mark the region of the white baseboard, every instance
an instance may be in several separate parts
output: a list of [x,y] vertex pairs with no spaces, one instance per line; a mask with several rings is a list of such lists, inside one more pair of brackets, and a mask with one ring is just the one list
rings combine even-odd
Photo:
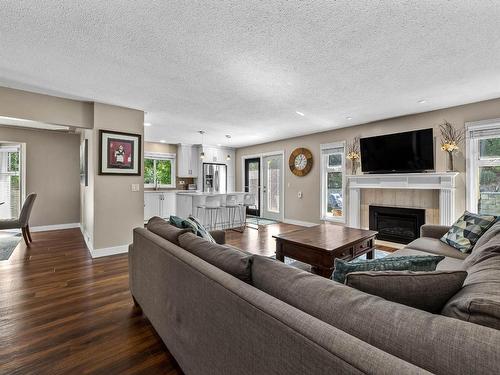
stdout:
[[315,223],[304,221],[289,219],[284,219],[283,221],[284,223],[296,225],[301,226],[310,227],[315,226],[320,224],[316,223]]
[[122,245],[113,247],[94,249],[91,242],[91,238],[80,224],[80,229],[84,238],[86,244],[90,254],[92,258],[97,258],[101,257],[114,255],[126,253],[128,252],[128,245]]
[[122,245],[118,246],[105,248],[89,250],[90,254],[91,254],[92,258],[97,258],[107,256],[115,255],[119,254],[128,253],[128,246],[130,245]]
[[51,231],[56,230],[70,229],[75,228],[79,228],[81,224],[77,223],[67,223],[63,224],[56,224],[52,225],[38,226],[30,227],[30,231],[33,232]]

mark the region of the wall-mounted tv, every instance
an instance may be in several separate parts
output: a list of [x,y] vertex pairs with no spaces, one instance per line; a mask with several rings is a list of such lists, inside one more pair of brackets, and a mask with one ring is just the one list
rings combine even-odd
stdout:
[[361,163],[362,171],[368,173],[405,173],[420,172],[434,169],[434,155],[433,132],[432,128],[423,130],[411,131],[380,136],[361,138],[360,141]]

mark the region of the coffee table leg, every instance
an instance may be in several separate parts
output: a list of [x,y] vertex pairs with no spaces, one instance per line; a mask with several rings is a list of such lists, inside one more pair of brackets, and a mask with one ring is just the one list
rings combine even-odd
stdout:
[[369,259],[374,259],[374,251],[372,248],[372,250],[366,253],[366,258]]
[[311,266],[311,272],[317,275],[322,276],[326,278],[331,278],[333,271],[333,269],[320,267],[318,266]]
[[277,240],[276,243],[276,259],[282,262],[284,262],[284,258],[283,245],[281,241]]

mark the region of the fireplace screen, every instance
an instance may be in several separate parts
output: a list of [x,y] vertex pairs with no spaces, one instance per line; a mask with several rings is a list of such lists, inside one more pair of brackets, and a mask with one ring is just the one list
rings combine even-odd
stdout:
[[420,228],[425,222],[425,209],[402,208],[398,207],[369,206],[369,226],[370,230],[378,231],[377,239],[398,243],[407,244],[419,237],[420,232]]

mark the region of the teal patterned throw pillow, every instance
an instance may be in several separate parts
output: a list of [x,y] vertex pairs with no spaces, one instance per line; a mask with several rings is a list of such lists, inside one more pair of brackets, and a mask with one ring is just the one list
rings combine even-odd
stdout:
[[463,215],[454,223],[450,229],[440,240],[445,243],[459,250],[464,253],[470,252],[479,238],[497,221],[498,217],[490,215],[481,215],[475,214],[465,211]]
[[387,257],[379,259],[367,260],[357,260],[348,262],[340,259],[335,259],[335,269],[331,279],[338,282],[344,283],[347,274],[352,272],[373,271],[434,271],[438,263],[446,257],[442,256],[432,256],[411,256]]
[[215,239],[211,236],[211,235],[205,228],[198,219],[192,216],[191,215],[186,221],[194,222],[197,226],[197,234],[198,236],[203,238],[210,242],[216,243]]

